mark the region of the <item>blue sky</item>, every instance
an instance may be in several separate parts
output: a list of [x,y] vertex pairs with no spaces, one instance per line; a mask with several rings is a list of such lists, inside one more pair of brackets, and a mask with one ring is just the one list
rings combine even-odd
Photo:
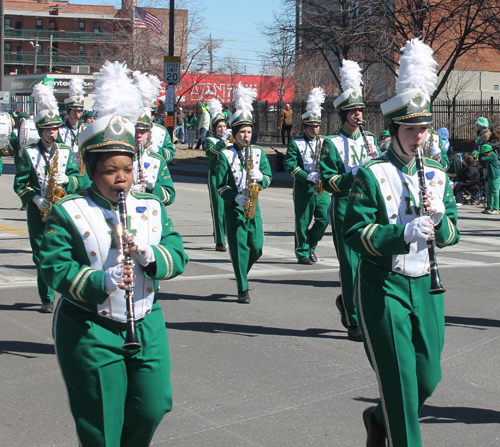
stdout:
[[[256,28],[259,22],[270,23],[273,18],[273,10],[279,11],[281,7],[281,0],[259,0],[228,2],[224,2],[213,0],[199,0],[199,4],[205,9],[204,19],[205,23],[203,37],[208,37],[211,33],[213,39],[235,40],[228,42],[223,42],[221,47],[214,52],[214,67],[218,58],[223,58],[229,53],[247,68],[247,74],[258,74],[261,70],[261,64],[257,53],[265,51],[267,44],[265,39]],[[87,4],[121,6],[121,0],[69,0],[73,4]],[[146,6],[152,3],[139,0],[139,6]],[[163,0],[162,4],[168,5],[170,0]],[[154,7],[160,7],[156,3]]]

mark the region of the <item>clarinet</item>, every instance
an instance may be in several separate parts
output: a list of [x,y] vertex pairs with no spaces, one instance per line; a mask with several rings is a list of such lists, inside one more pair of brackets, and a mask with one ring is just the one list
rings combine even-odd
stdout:
[[[441,294],[446,291],[442,284],[439,275],[436,254],[435,238],[434,237],[427,241],[430,267],[431,286],[429,294],[433,295],[437,294]],[[424,202],[424,197],[427,193],[427,189],[426,185],[422,154],[422,150],[419,146],[415,155],[415,159],[419,184],[420,216],[427,215],[428,217],[431,213],[425,209]]]
[[366,121],[362,120],[358,120],[357,122],[364,144],[367,149],[367,154],[368,156],[373,158],[374,159],[378,157],[378,153],[375,152],[377,151],[370,151],[369,146],[370,148],[369,143],[367,139],[366,134],[364,130],[364,124],[366,124]]
[[139,184],[141,188],[141,192],[145,192],[146,186],[144,179],[144,172],[142,160],[142,151],[143,147],[141,143],[136,143],[137,156],[138,170],[138,184]]
[[[127,350],[132,350],[141,348],[141,345],[138,340],[136,330],[134,308],[134,281],[128,285],[125,291],[127,320],[126,337],[125,342],[122,347]],[[124,247],[128,245],[126,239],[129,231],[128,224],[126,202],[124,189],[118,192],[118,202],[120,221],[120,235],[121,241],[120,245],[121,257],[121,261],[123,265],[132,266],[133,263],[130,252],[125,254]]]

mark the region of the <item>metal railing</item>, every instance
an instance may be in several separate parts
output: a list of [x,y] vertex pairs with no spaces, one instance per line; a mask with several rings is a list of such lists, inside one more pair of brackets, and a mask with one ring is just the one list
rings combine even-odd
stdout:
[[[66,55],[52,54],[52,66],[90,65],[92,61],[99,59],[99,56],[81,55],[76,54],[74,55]],[[4,59],[4,63],[7,65],[35,65],[35,53],[11,53],[9,54],[5,54]],[[49,66],[49,60],[50,56],[47,54],[41,54],[39,53],[36,58],[37,67],[44,66]]]
[[4,40],[34,40],[38,38],[39,41],[49,41],[52,34],[53,42],[72,42],[76,43],[85,42],[113,42],[118,40],[127,38],[126,34],[111,32],[102,32],[98,33],[88,32],[78,32],[60,31],[40,30],[8,29],[4,29]]

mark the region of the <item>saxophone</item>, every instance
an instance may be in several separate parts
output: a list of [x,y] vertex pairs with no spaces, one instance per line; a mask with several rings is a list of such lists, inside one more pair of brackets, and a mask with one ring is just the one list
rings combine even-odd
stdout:
[[[317,136],[316,144],[315,157],[315,173],[316,171],[319,175],[320,173],[320,160],[322,148],[322,143],[321,139],[318,134]],[[314,187],[314,191],[315,195],[320,195],[324,194],[325,190],[324,189],[320,178],[315,182]]]
[[246,186],[244,191],[244,195],[248,198],[247,204],[244,213],[244,217],[252,219],[255,218],[257,207],[258,194],[263,188],[261,185],[255,182],[250,178],[248,174],[250,170],[254,169],[253,157],[252,150],[252,146],[249,144],[247,144],[245,149],[246,161],[246,169],[247,173],[246,182]]
[[44,196],[50,203],[49,207],[45,210],[41,212],[41,218],[44,223],[46,221],[52,207],[58,200],[66,196],[66,191],[59,185],[55,182],[54,178],[55,174],[58,174],[58,170],[59,148],[57,148],[53,157],[50,161],[49,172],[49,176],[46,187]]

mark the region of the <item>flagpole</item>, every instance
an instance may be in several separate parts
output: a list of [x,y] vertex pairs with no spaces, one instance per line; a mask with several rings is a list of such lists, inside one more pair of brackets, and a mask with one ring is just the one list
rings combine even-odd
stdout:
[[[169,19],[169,31],[168,54],[170,56],[174,56],[174,26],[175,4],[175,0],[170,0]],[[176,115],[175,108],[175,83],[173,83],[174,93],[174,110],[171,112],[167,112],[167,116],[171,116],[172,117],[171,121],[172,125],[167,127],[167,129],[173,142],[174,138],[173,134],[175,125],[175,113]],[[172,85],[172,82],[167,84]]]

